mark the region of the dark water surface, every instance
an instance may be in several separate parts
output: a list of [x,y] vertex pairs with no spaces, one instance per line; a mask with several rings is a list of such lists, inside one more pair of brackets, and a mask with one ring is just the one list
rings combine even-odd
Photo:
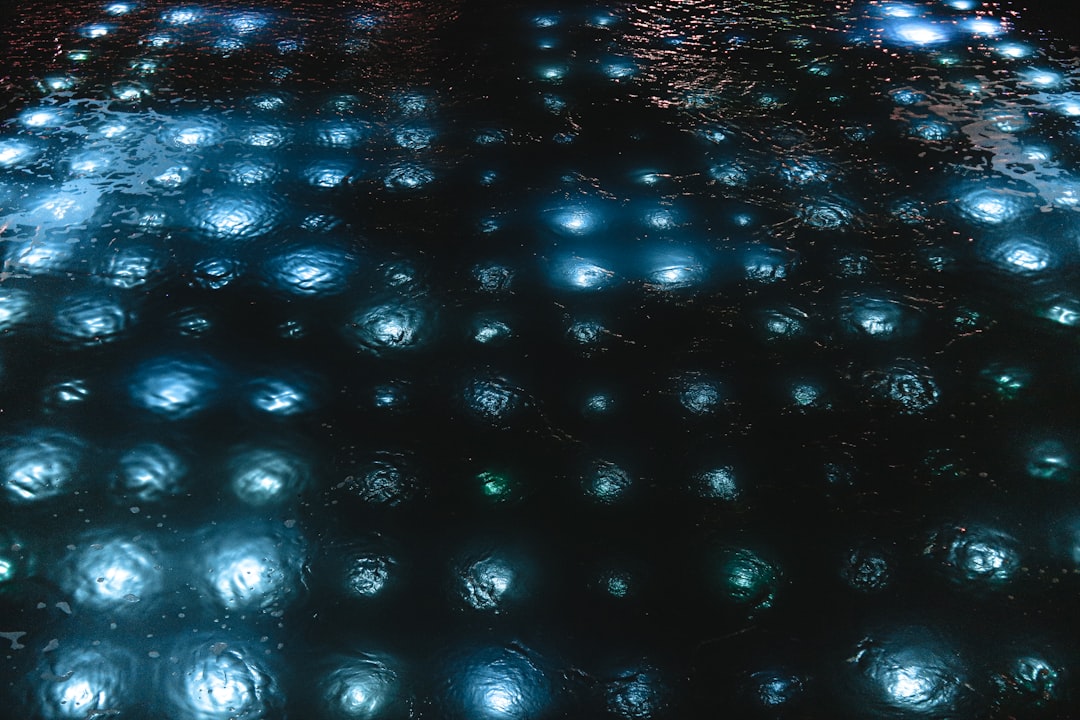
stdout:
[[1053,13],[973,2],[676,2],[581,4],[438,2],[171,4],[143,2],[22,4],[1,29],[0,244],[0,716],[15,718],[468,718],[1076,718],[1079,616],[1080,286],[1080,66],[1070,32]]

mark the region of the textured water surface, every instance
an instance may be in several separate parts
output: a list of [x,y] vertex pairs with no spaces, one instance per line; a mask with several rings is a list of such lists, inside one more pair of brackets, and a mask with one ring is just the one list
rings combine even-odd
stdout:
[[0,716],[16,718],[330,719],[421,718],[1075,718],[1080,529],[1077,330],[1080,325],[1080,71],[1069,33],[1045,7],[1035,24],[1021,8],[964,0],[943,2],[563,3],[414,2],[221,4],[133,2],[25,3],[5,21],[0,124]]

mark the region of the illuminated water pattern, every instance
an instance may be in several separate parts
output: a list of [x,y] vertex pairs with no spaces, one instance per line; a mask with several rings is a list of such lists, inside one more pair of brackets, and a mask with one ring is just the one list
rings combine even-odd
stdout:
[[453,718],[1073,718],[1078,697],[1075,599],[1080,589],[1080,365],[1075,334],[1080,326],[1080,77],[1071,9],[988,0],[558,2],[435,0],[389,2],[26,0],[0,28],[0,521],[0,717],[213,720]]

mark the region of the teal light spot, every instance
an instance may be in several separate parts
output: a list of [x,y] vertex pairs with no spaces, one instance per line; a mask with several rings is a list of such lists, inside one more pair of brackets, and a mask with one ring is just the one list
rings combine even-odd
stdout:
[[513,488],[513,483],[511,479],[505,475],[489,471],[483,471],[476,476],[480,483],[481,489],[484,496],[498,501],[504,501],[510,498]]
[[730,549],[723,552],[717,565],[719,588],[725,598],[738,605],[747,607],[751,612],[771,607],[780,584],[781,574],[779,569],[747,549]]
[[4,583],[9,581],[14,578],[16,571],[15,563],[7,558],[0,558],[0,583]]
[[996,394],[1003,399],[1010,400],[1015,398],[1030,384],[1032,377],[1030,372],[1022,368],[994,365],[984,370],[982,374],[983,378],[990,383]]

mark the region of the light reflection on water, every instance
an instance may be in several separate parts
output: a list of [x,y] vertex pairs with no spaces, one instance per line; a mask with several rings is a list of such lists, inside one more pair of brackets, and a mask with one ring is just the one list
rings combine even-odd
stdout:
[[[1080,106],[1072,52],[1023,26],[1024,13],[983,2],[726,3],[663,0],[638,6],[476,8],[452,1],[331,8],[116,2],[20,7],[28,21],[0,30],[12,52],[0,138],[0,608],[11,621],[5,673],[25,680],[11,712],[42,719],[151,714],[192,720],[387,717],[536,718],[578,713],[645,719],[732,711],[709,695],[718,682],[755,714],[959,718],[1057,714],[1075,694],[1075,662],[1058,654],[1075,629],[1064,611],[1080,560],[1076,517],[1075,344],[1080,187],[1073,168]],[[991,621],[1036,639],[991,649],[980,636]],[[826,630],[884,616],[882,625],[851,643]],[[550,664],[529,647],[541,636],[568,656]],[[74,626],[109,621],[106,637],[84,640]],[[905,625],[895,608],[912,607],[926,627]]]

